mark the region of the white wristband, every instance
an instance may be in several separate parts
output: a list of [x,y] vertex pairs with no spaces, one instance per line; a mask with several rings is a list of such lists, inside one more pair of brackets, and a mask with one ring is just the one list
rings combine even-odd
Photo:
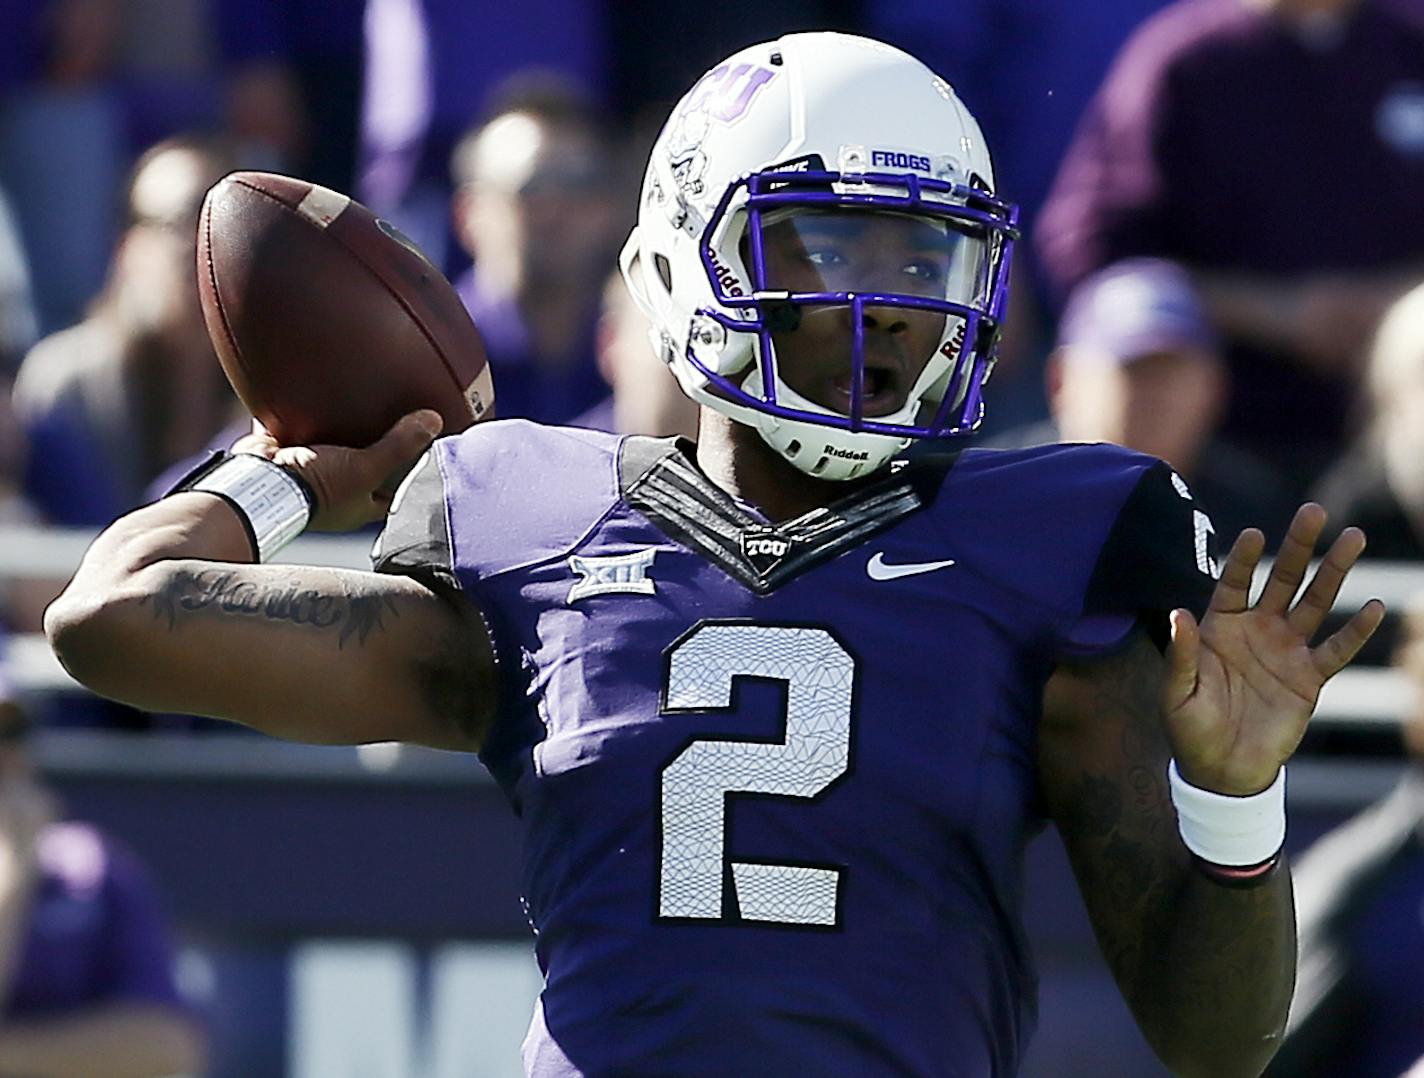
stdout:
[[1188,783],[1181,776],[1173,759],[1168,768],[1170,795],[1177,812],[1179,832],[1186,847],[1203,860],[1220,865],[1237,867],[1258,865],[1269,860],[1279,852],[1283,844],[1286,830],[1285,801],[1285,766],[1280,768],[1274,782],[1266,789],[1251,796],[1229,796],[1205,790]]
[[300,480],[283,467],[256,455],[239,453],[223,461],[185,489],[215,493],[229,501],[244,516],[259,562],[267,561],[304,530],[309,521],[312,509],[310,499]]

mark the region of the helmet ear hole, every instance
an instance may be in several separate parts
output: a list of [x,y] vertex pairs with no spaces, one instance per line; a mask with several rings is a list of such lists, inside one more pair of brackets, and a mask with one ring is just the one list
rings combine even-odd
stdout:
[[655,253],[653,257],[654,267],[663,286],[668,293],[672,293],[672,277],[669,259],[661,253]]

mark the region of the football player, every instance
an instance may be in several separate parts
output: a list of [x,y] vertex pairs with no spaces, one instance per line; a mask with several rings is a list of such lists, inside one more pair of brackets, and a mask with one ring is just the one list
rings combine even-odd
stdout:
[[529,1074],[1012,1075],[1034,1024],[1034,976],[1020,923],[1021,851],[1047,818],[1062,831],[1106,957],[1144,1031],[1167,1065],[1185,1074],[1257,1074],[1272,1054],[1291,999],[1295,936],[1284,840],[1283,773],[1325,681],[1348,662],[1384,615],[1373,601],[1322,643],[1311,643],[1365,539],[1347,530],[1294,602],[1324,518],[1318,506],[1300,510],[1258,601],[1247,600],[1263,537],[1247,530],[1217,569],[1209,517],[1165,463],[1104,444],[992,451],[964,449],[993,360],[1016,226],[1014,208],[998,196],[981,131],[947,84],[908,55],[868,39],[809,33],[747,48],[706,74],[678,105],[653,149],[623,269],[682,388],[703,407],[696,444],[494,421],[434,444],[396,494],[369,573],[256,564],[302,527],[349,528],[385,511],[373,492],[394,467],[422,451],[439,424],[430,412],[409,415],[370,449],[282,446],[255,436],[165,500],[120,520],[97,541],[47,620],[55,650],[80,681],[143,708],[213,714],[306,742],[407,741],[476,752],[504,788],[525,829],[524,891],[546,982],[524,1050]]

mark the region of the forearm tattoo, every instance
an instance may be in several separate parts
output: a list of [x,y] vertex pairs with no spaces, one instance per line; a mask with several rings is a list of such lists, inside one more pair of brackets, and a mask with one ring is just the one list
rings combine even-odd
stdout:
[[385,617],[400,617],[396,604],[386,595],[338,594],[295,585],[253,583],[231,570],[214,569],[195,572],[180,570],[174,573],[159,591],[143,599],[144,603],[152,602],[155,617],[166,621],[170,630],[176,630],[184,616],[202,613],[232,615],[283,623],[319,630],[336,629],[338,647],[344,648],[351,639],[363,646],[372,634],[385,630]]
[[1091,755],[1091,763],[1065,782],[1063,830],[1080,863],[1080,878],[1106,958],[1135,1007],[1166,1008],[1156,1016],[1174,1026],[1190,1013],[1192,1023],[1229,1022],[1259,1011],[1274,971],[1288,972],[1292,943],[1288,873],[1254,890],[1235,891],[1214,885],[1193,871],[1179,841],[1165,773],[1170,750],[1160,718],[1158,665],[1142,654],[1131,652],[1098,666],[1090,675],[1092,714],[1104,730],[1117,730],[1116,737]]

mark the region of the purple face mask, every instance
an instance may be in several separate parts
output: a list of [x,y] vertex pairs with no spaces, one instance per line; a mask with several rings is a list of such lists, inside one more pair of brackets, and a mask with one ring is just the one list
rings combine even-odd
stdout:
[[[1005,309],[1012,248],[1017,235],[1017,208],[978,188],[906,173],[850,174],[779,167],[745,177],[727,190],[701,234],[700,254],[719,306],[741,311],[740,318],[711,307],[696,312],[728,331],[757,334],[763,395],[753,394],[699,360],[690,346],[687,357],[728,400],[766,414],[849,430],[906,438],[937,438],[969,433],[983,416],[982,385],[989,373]],[[949,375],[933,413],[922,407],[910,422],[891,422],[863,416],[866,376],[864,328],[866,308],[902,308],[944,315],[945,331],[937,352],[948,364]],[[926,267],[899,278],[882,270],[854,277],[827,271],[793,281],[770,267],[767,229],[801,218],[822,224],[795,225],[804,236],[849,213],[900,220],[914,254]],[[788,406],[776,401],[776,356],[772,334],[798,325],[804,310],[832,306],[845,308],[852,333],[849,414],[835,416]],[[747,220],[742,253],[752,282],[747,295],[712,245],[735,197],[744,188]]]

